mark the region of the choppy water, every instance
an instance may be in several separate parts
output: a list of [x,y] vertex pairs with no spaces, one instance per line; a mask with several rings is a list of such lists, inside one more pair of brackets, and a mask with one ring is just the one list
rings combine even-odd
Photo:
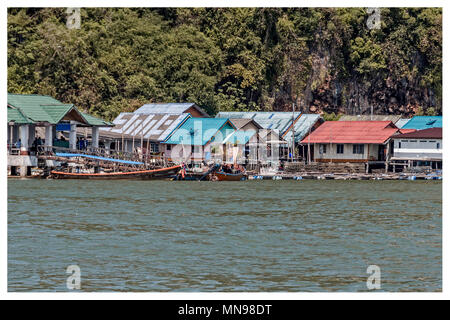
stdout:
[[112,181],[80,181],[8,180],[8,291],[66,291],[66,267],[77,264],[81,269],[81,291],[366,291],[367,267],[374,264],[381,268],[381,286],[383,291],[442,291],[442,183],[434,181],[265,181],[228,182]]

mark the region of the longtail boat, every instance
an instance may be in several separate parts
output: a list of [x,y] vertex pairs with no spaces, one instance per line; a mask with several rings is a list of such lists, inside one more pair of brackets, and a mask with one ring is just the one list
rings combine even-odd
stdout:
[[181,167],[180,165],[164,168],[149,170],[145,170],[125,172],[96,173],[73,173],[58,171],[51,171],[49,176],[55,179],[86,179],[105,180],[128,179],[143,179],[152,180],[163,179],[167,179],[175,175],[180,171]]
[[218,181],[240,181],[245,179],[246,178],[246,174],[243,172],[238,173],[234,174],[230,173],[226,173],[222,171],[217,171],[219,172],[215,172],[214,174]]

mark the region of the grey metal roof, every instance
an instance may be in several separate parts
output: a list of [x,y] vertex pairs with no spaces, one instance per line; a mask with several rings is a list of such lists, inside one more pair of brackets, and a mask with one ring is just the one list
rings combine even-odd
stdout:
[[242,128],[248,124],[251,123],[255,126],[260,129],[262,129],[262,127],[256,122],[252,119],[229,119],[238,130]]
[[[277,132],[284,137],[285,140],[292,139],[292,133],[290,129],[292,122],[293,115],[292,112],[220,112],[215,116],[219,118],[242,119],[252,119],[265,129],[271,129]],[[295,135],[295,141],[298,142],[302,140],[312,126],[320,119],[320,115],[316,114],[302,114],[299,112],[294,112],[294,118],[296,119],[294,123]]]
[[189,108],[194,107],[202,114],[206,117],[210,117],[203,110],[194,103],[152,103],[150,104],[145,104],[138,109],[133,113],[148,114],[160,114],[164,113],[175,114],[180,114],[185,113]]
[[[299,142],[308,134],[310,129],[314,126],[317,121],[320,121],[320,115],[316,114],[302,114],[299,119],[295,122],[294,126],[295,136],[295,142]],[[282,137],[287,141],[292,141],[292,130],[288,130],[286,134]]]
[[173,130],[177,128],[187,119],[191,117],[189,114],[162,114],[154,113],[150,114],[128,113],[122,113],[112,122],[116,125],[111,128],[101,128],[100,133],[102,136],[116,138],[122,138],[122,134],[124,138],[132,138],[134,137],[140,139],[142,137],[147,140],[148,139],[152,141],[161,142],[165,140]]
[[[258,123],[261,127],[268,129],[278,130],[280,134],[284,133],[289,127],[292,123],[292,118],[293,116],[291,112],[219,112],[216,116],[217,118],[252,119]],[[300,112],[294,113],[294,118],[297,118],[300,114]]]

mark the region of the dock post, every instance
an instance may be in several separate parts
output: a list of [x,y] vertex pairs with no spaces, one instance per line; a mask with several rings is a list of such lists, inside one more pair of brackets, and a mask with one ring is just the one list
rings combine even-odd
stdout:
[[26,166],[20,166],[20,176],[22,177],[26,177],[28,173],[28,167]]
[[45,146],[48,147],[52,147],[53,145],[53,138],[54,140],[55,136],[53,136],[53,126],[51,125],[47,125],[49,126],[45,126]]
[[76,136],[77,124],[71,121],[70,125],[69,142],[69,148],[73,150],[77,149],[77,143]]
[[92,127],[92,147],[97,148],[99,147],[99,128],[97,127]]
[[28,151],[29,147],[29,143],[28,145],[29,139],[29,131],[30,133],[29,125],[21,125],[20,128],[21,146],[22,151]]

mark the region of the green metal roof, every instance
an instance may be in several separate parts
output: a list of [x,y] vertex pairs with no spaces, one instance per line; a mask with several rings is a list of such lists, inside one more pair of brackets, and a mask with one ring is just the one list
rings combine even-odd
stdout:
[[[53,124],[58,124],[73,108],[81,117],[88,125],[95,126],[111,126],[112,124],[87,114],[79,111],[73,104],[65,104],[49,96],[32,94],[14,94],[8,93],[8,105],[12,106],[19,111],[24,117],[31,121],[28,123],[39,122],[47,122]],[[14,117],[18,117],[16,113]]]
[[90,125],[97,126],[114,126],[114,123],[103,120],[99,118],[93,116],[89,114],[81,112],[82,116],[88,121]]
[[7,110],[7,116],[8,122],[14,122],[18,124],[28,124],[33,123],[33,122],[25,117],[20,111],[20,110],[10,107],[8,107]]
[[[74,108],[74,104],[62,104],[58,105],[42,105],[40,106],[47,115],[48,116],[53,120],[47,122],[55,123],[59,123],[69,111]],[[43,121],[48,121],[46,120],[40,120]]]

